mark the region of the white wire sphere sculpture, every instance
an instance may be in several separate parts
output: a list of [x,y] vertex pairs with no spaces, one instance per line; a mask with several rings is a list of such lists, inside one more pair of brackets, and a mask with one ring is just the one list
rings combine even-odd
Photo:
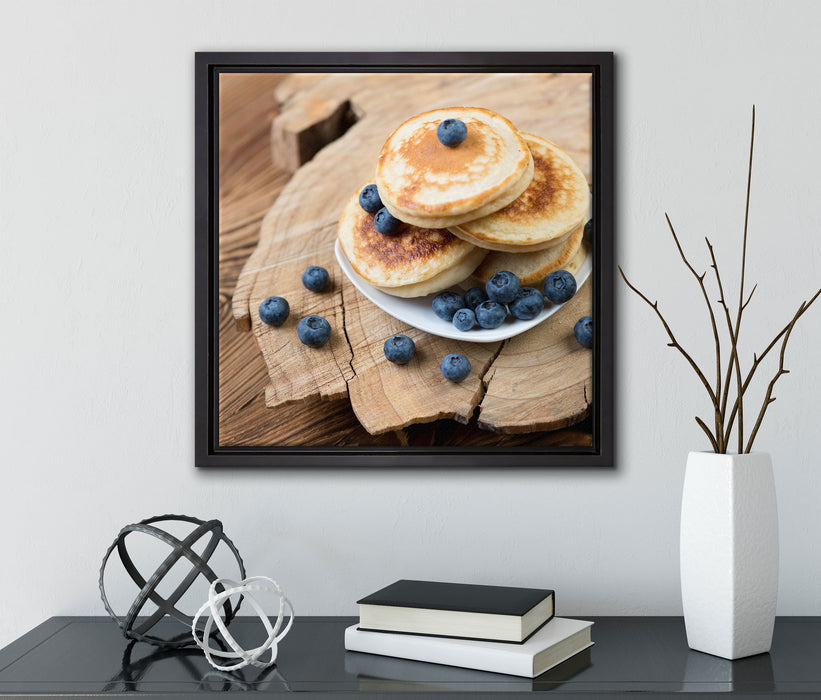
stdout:
[[[209,588],[209,598],[194,615],[191,628],[194,641],[203,651],[210,665],[219,671],[235,671],[250,665],[260,669],[267,668],[275,663],[278,652],[278,644],[289,632],[295,619],[292,605],[277,582],[266,576],[254,576],[238,582],[230,579],[218,579],[212,582]],[[233,596],[241,596],[244,603],[254,609],[269,635],[259,647],[246,650],[240,645],[229,631],[225,620],[220,615],[220,608]],[[279,597],[279,607],[276,622],[272,624],[256,597],[255,593],[266,593]],[[210,645],[210,639],[215,627],[231,651],[215,648]],[[220,665],[214,658],[236,660],[235,664]],[[198,629],[199,620],[207,614],[202,630]],[[261,660],[267,651],[269,656],[267,660]],[[289,619],[283,628],[286,615]]]

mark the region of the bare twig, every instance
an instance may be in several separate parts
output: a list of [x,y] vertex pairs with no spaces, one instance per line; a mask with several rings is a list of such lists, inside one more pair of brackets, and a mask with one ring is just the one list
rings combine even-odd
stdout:
[[[821,294],[820,288],[811,299],[800,307],[793,318],[775,337],[760,355],[754,355],[753,363],[747,375],[742,387],[742,394],[745,393],[758,367],[769,352],[776,344],[791,328],[794,324],[806,311],[815,301]],[[728,429],[731,428],[737,411],[738,403],[737,398],[728,420]]]
[[745,308],[746,308],[752,298],[753,295],[757,288],[757,284],[756,283],[751,291],[747,299],[741,307],[742,312]]
[[721,452],[715,438],[707,426],[704,422],[699,416],[695,416],[695,420],[705,433],[709,439],[714,450],[717,453]]
[[[710,384],[699,367],[690,355],[677,341],[671,329],[658,308],[658,302],[652,302],[628,280],[620,265],[618,269],[625,283],[633,291],[653,309],[664,327],[671,341],[667,346],[675,348],[681,353],[690,365],[704,386],[714,406],[717,404],[718,399]],[[711,442],[715,444],[715,437],[712,437]]]
[[806,309],[807,303],[803,301],[798,311],[789,324],[783,338],[779,359],[779,364],[777,372],[769,383],[763,404],[761,408],[755,425],[748,441],[745,452],[749,453],[762,421],[768,407],[772,403],[777,399],[772,394],[776,381],[783,375],[789,373],[789,370],[784,369],[784,364],[785,352],[788,341],[796,322]]
[[[715,316],[704,283],[705,272],[699,275],[687,258],[684,252],[668,214],[664,214],[678,250],[683,261],[699,284],[704,300],[708,310],[715,343],[716,371],[716,387],[714,393],[717,398],[722,386],[720,337],[718,331]],[[715,441],[714,447],[717,452],[723,452],[723,422],[718,400],[714,404]]]
[[[752,115],[750,150],[746,196],[742,254],[741,277],[739,292],[739,302],[735,328],[735,344],[737,344],[744,307],[744,289],[746,262],[746,254],[750,196],[754,143],[755,121],[755,107],[753,104]],[[742,453],[743,443],[743,395],[740,362],[736,351],[735,369],[736,371],[738,406],[738,427],[737,431],[738,441],[738,452]]]
[[[726,374],[726,379],[723,388],[719,409],[723,426],[725,418],[730,386],[730,376],[733,368],[738,361],[737,336],[734,328],[724,292],[720,273],[712,246],[709,239],[705,237],[712,262],[711,266],[714,271],[720,295],[718,302],[723,309],[731,343],[731,349]],[[721,438],[722,452],[726,452],[731,432],[731,425],[723,430]]]

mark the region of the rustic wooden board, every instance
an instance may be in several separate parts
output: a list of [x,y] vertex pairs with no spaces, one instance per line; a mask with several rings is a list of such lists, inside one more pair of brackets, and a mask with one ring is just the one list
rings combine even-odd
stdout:
[[[356,416],[371,435],[383,435],[401,444],[422,436],[415,424],[432,421],[431,428],[449,423],[443,417],[468,422],[481,404],[479,426],[500,433],[530,433],[576,423],[586,415],[590,399],[590,354],[576,345],[562,359],[553,355],[562,347],[551,330],[563,316],[579,313],[566,321],[571,333],[576,318],[589,312],[589,298],[582,294],[546,324],[502,345],[447,341],[407,328],[366,301],[344,278],[331,256],[336,219],[345,201],[362,182],[370,180],[377,152],[386,134],[407,116],[429,108],[451,104],[456,93],[464,104],[480,104],[508,115],[522,129],[545,135],[563,146],[590,176],[589,76],[567,75],[552,76],[423,75],[403,76],[403,90],[396,90],[396,76],[295,76],[278,83],[270,93],[285,103],[270,130],[290,124],[295,134],[311,126],[305,105],[326,104],[313,115],[339,114],[340,104],[360,117],[358,123],[297,170],[265,217],[258,244],[239,275],[233,298],[233,315],[239,329],[252,327],[267,368],[266,404],[272,408],[288,404],[289,420],[294,411],[305,419],[317,400],[349,397]],[[334,329],[333,341],[325,348],[313,351],[299,344],[295,331],[296,321],[309,312],[326,316]],[[396,332],[406,332],[417,340],[419,353],[413,364],[401,369],[384,360],[381,347],[385,338]],[[284,443],[275,428],[255,429],[245,421],[234,423],[230,412],[224,416],[239,444],[267,444],[259,435],[271,435],[271,444],[299,444],[298,434],[288,433]],[[442,355],[457,350],[469,355],[475,371],[461,386],[444,381],[437,369]],[[272,294],[287,296],[293,317],[277,330],[260,323],[256,311],[261,300]],[[333,275],[332,289],[318,296],[303,290],[298,277],[308,264],[323,264]],[[260,382],[258,378],[244,391],[229,394],[236,409],[239,397],[256,396],[237,409],[240,413],[258,405]],[[221,207],[221,236],[229,213],[238,233],[254,217],[226,207]],[[550,444],[589,444],[588,429],[551,439]],[[356,444],[333,438],[315,443],[308,437],[301,444]],[[285,116],[292,104],[304,113],[297,119]],[[528,438],[500,438],[514,444],[528,444]],[[463,444],[499,444],[491,441],[463,440]],[[561,104],[561,109],[544,109],[550,100]],[[358,444],[386,444],[375,438]],[[544,361],[552,363],[550,373],[543,368]],[[540,392],[532,386],[543,383]]]

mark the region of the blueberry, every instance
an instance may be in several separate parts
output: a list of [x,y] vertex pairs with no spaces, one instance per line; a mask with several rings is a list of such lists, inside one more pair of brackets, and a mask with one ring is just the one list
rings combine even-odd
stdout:
[[534,318],[544,309],[544,296],[539,290],[529,287],[523,287],[515,299],[509,306],[509,310],[515,318],[522,320],[529,320]]
[[259,306],[259,316],[264,323],[274,326],[281,326],[288,318],[290,311],[289,304],[286,299],[276,296],[272,296],[265,299]]
[[359,195],[359,202],[362,209],[369,213],[376,213],[384,206],[379,195],[377,187],[375,184],[370,184],[363,188]]
[[402,334],[397,334],[387,339],[384,344],[383,349],[385,357],[391,362],[398,365],[404,365],[410,362],[415,353],[415,342],[409,337]]
[[549,274],[546,279],[544,285],[544,294],[547,299],[553,303],[558,304],[566,302],[573,297],[577,289],[575,278],[571,273],[565,270],[557,270]]
[[512,302],[516,297],[520,290],[521,286],[519,279],[514,273],[507,271],[501,271],[496,273],[490,278],[486,284],[486,291],[489,299],[498,303],[507,304]]
[[593,344],[593,321],[591,316],[586,316],[579,319],[574,326],[574,334],[579,344],[587,348],[592,348]]
[[316,348],[324,346],[329,340],[331,335],[331,327],[327,320],[317,315],[310,315],[300,320],[298,324],[297,331],[299,339],[302,343],[310,347]]
[[454,326],[461,331],[470,331],[476,324],[476,317],[474,311],[469,308],[462,308],[455,312],[452,321]]
[[486,329],[494,329],[501,325],[505,320],[507,316],[507,310],[504,305],[493,301],[485,301],[478,305],[475,310],[476,319],[479,326]]
[[583,234],[588,241],[592,241],[593,231],[593,219],[587,221],[584,227]]
[[460,295],[449,291],[438,294],[432,301],[432,307],[435,314],[440,318],[446,321],[451,321],[455,313],[466,306],[464,298]]
[[315,292],[320,292],[327,288],[330,280],[328,272],[325,268],[318,266],[310,266],[302,273],[302,284],[309,290]]
[[380,233],[386,235],[391,235],[397,232],[401,223],[399,219],[397,219],[388,211],[386,207],[383,207],[377,211],[374,217],[374,228]]
[[437,136],[439,140],[443,145],[451,147],[457,146],[463,142],[467,136],[467,127],[461,120],[453,118],[444,119],[438,126],[437,131]]
[[448,354],[442,360],[440,366],[440,370],[443,376],[447,379],[454,382],[460,382],[466,378],[471,372],[471,365],[467,357],[462,354]]
[[482,302],[488,300],[487,294],[486,294],[484,289],[480,287],[475,287],[468,290],[465,294],[465,300],[468,307],[475,310],[476,306]]

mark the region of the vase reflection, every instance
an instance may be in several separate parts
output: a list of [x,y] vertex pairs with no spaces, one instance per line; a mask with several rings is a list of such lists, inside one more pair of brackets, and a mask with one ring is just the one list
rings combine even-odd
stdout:
[[764,653],[733,661],[697,651],[690,650],[687,655],[683,680],[681,690],[687,692],[774,692],[775,688],[772,661],[769,653]]

